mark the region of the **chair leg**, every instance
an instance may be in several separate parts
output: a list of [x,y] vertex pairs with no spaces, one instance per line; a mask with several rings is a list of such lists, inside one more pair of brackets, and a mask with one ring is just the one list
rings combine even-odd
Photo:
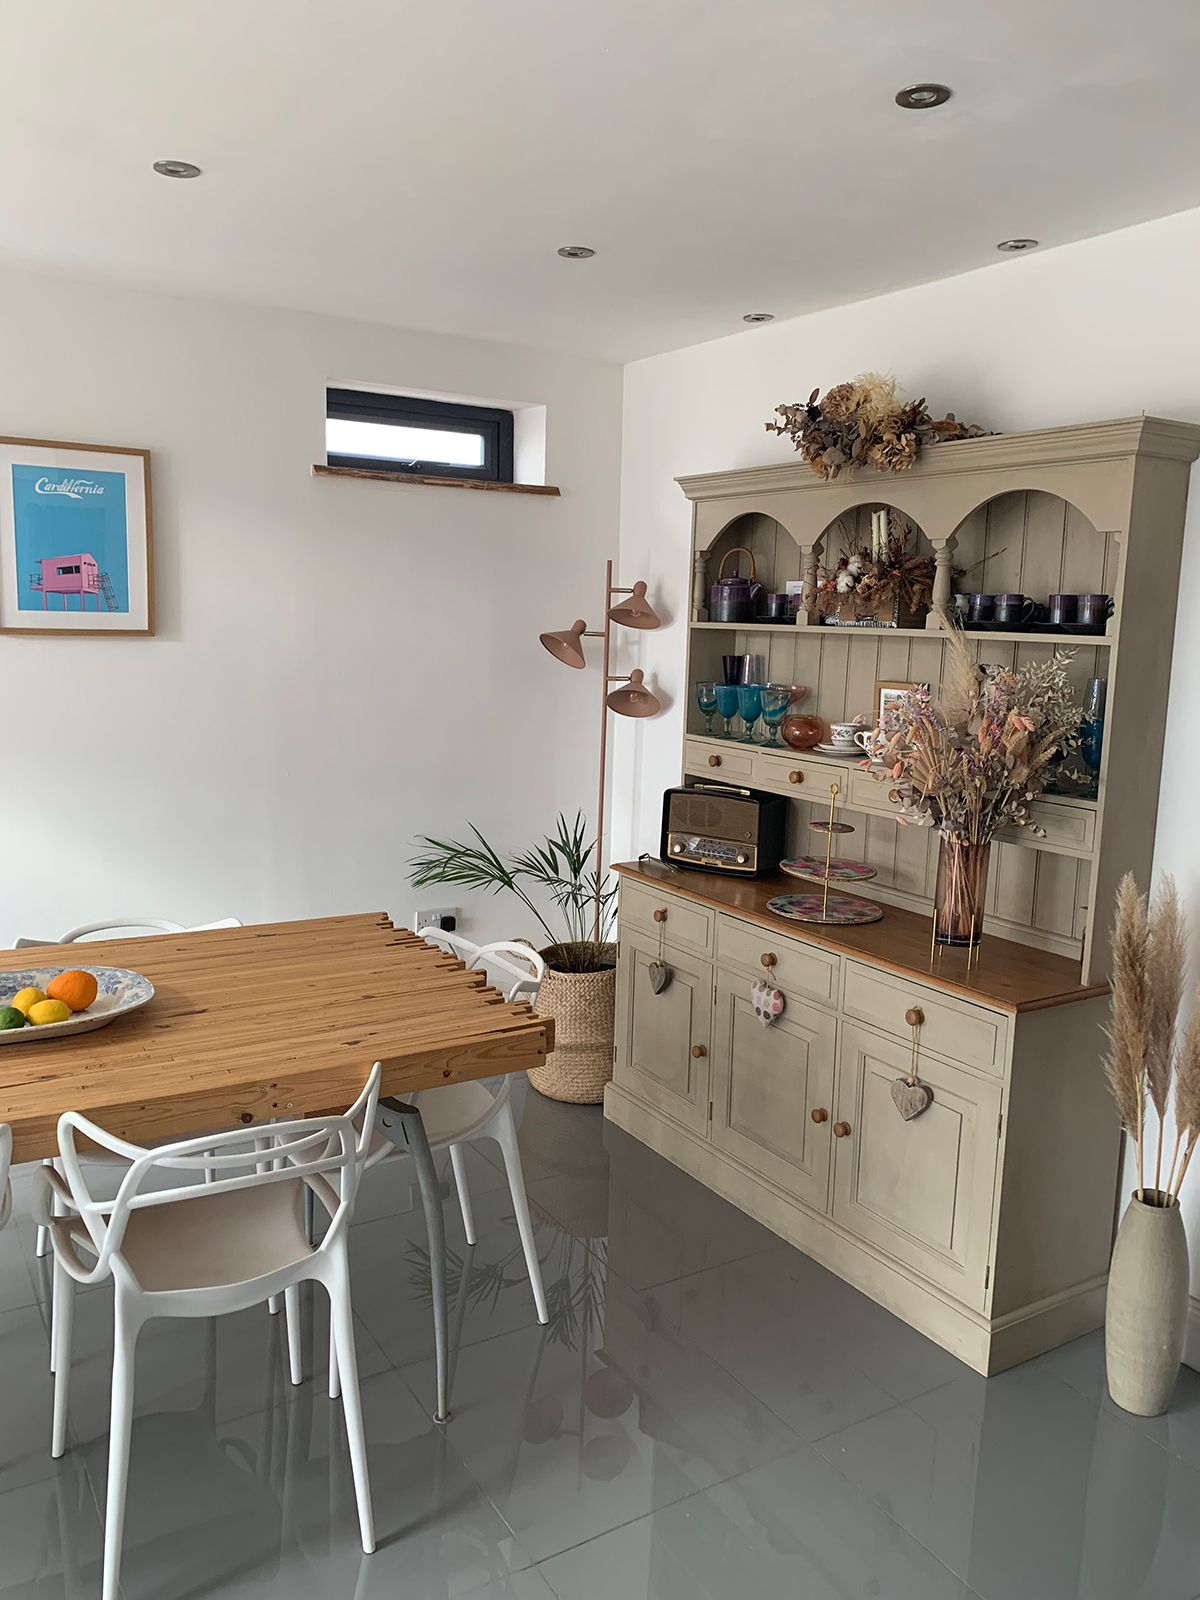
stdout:
[[334,1341],[338,1354],[339,1370],[344,1372],[342,1400],[359,1516],[362,1547],[367,1554],[375,1549],[375,1539],[364,1431],[356,1362],[348,1269],[343,1245],[330,1285]]
[[336,1327],[333,1302],[331,1293],[329,1329],[329,1398],[335,1400],[339,1398],[341,1393],[340,1370],[337,1347]]
[[[35,1250],[36,1257],[43,1258],[51,1251],[50,1234],[48,1228],[43,1225],[38,1225]],[[47,1159],[42,1162],[43,1166],[55,1167],[54,1159]],[[52,1200],[52,1207],[55,1215],[58,1211],[57,1200]]]
[[449,1149],[464,1225],[467,1243],[472,1246],[477,1242],[471,1201],[465,1164],[465,1154],[463,1146],[459,1144],[452,1144]]
[[134,1357],[139,1325],[125,1296],[118,1290],[115,1301],[113,1366],[103,1568],[102,1600],[119,1600],[119,1579],[126,1498],[134,1396]]
[[53,1421],[52,1428],[52,1458],[59,1459],[64,1454],[65,1446],[76,1282],[55,1259],[54,1271],[52,1326],[52,1368],[54,1375]]
[[504,1104],[491,1126],[492,1136],[498,1141],[502,1152],[539,1322],[546,1325],[549,1319],[528,1205],[518,1147],[516,1131],[510,1106]]
[[303,1383],[303,1369],[301,1351],[301,1311],[298,1285],[293,1284],[284,1291],[285,1314],[291,1384],[298,1386]]

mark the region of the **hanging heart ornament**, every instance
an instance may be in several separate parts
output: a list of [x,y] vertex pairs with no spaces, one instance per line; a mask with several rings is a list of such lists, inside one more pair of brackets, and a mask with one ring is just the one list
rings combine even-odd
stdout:
[[919,1083],[911,1083],[904,1079],[900,1079],[893,1082],[890,1087],[891,1096],[902,1118],[907,1121],[917,1117],[929,1107],[933,1098],[932,1092],[926,1085]]
[[662,994],[669,986],[673,978],[673,972],[670,966],[659,960],[649,962],[647,969],[649,980],[653,993],[657,995]]

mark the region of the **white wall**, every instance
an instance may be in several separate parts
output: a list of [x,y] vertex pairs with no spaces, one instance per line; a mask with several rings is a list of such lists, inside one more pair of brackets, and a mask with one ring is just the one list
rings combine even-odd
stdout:
[[[192,923],[234,914],[246,922],[380,909],[405,922],[417,902],[404,870],[416,834],[459,832],[468,817],[504,847],[525,844],[551,825],[557,809],[594,811],[595,728],[583,675],[562,671],[538,645],[537,632],[597,614],[605,558],[616,550],[622,374],[616,365],[492,343],[419,334],[330,318],[204,302],[5,272],[0,278],[0,435],[150,447],[153,473],[158,634],[153,640],[0,637],[0,945],[109,914],[157,914]],[[547,406],[547,481],[562,486],[562,499],[312,478],[310,464],[323,460],[324,389],[327,378],[498,397]],[[492,937],[535,932],[511,903],[475,898],[464,930]],[[423,891],[420,903],[468,903],[460,891]]]
[[[618,729],[614,768],[614,860],[657,849],[662,789],[678,781],[684,710],[690,511],[675,476],[792,459],[791,445],[763,430],[774,409],[868,369],[894,373],[906,392],[927,396],[932,410],[1003,431],[1116,418],[1143,412],[1200,423],[1200,210],[1056,250],[1007,261],[971,274],[633,363],[626,368],[621,543],[622,582],[648,579],[652,598],[672,624],[639,640],[643,668],[671,697],[662,717]],[[1200,491],[1194,486],[1185,545],[1156,855],[1157,869],[1175,873],[1200,941],[1200,835],[1194,826],[1195,796],[1200,790],[1200,745],[1195,732],[1195,697],[1200,671]],[[1193,1244],[1194,1292],[1200,1294],[1200,1174],[1192,1174],[1186,1215]],[[1166,592],[1163,611],[1175,607],[1175,594]],[[1193,1359],[1200,1360],[1199,1319]]]

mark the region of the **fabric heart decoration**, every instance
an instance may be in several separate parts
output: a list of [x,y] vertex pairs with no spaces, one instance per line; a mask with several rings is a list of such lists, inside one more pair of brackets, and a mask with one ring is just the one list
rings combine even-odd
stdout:
[[932,1102],[933,1097],[932,1092],[926,1085],[900,1078],[892,1083],[890,1091],[894,1102],[902,1118],[907,1121],[915,1118],[925,1111]]
[[673,970],[666,964],[660,960],[649,962],[647,969],[649,980],[653,993],[657,995],[662,994],[669,986],[673,978]]
[[759,980],[752,985],[751,997],[756,1017],[764,1027],[769,1027],[774,1023],[785,1008],[785,997],[781,991],[768,985],[765,981]]

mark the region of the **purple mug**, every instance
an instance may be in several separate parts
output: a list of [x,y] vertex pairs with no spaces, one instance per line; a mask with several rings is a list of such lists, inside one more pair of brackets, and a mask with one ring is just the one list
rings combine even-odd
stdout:
[[1078,596],[1071,594],[1050,594],[1048,598],[1049,623],[1057,627],[1076,622]]
[[1077,621],[1080,626],[1102,626],[1108,618],[1110,609],[1110,597],[1106,594],[1080,594],[1077,598],[1078,602],[1077,613]]

